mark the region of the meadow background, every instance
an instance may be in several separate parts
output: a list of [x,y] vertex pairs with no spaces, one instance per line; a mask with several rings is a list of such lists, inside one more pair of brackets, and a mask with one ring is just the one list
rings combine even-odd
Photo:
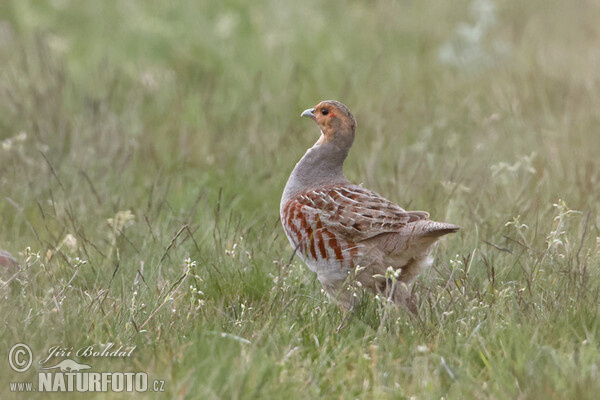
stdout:
[[[95,371],[143,371],[166,382],[165,397],[215,399],[285,398],[450,399],[593,399],[600,391],[600,216],[600,1],[517,0],[399,1],[176,1],[142,0],[68,1],[3,0],[0,4],[0,248],[13,254],[19,265],[0,266],[1,361],[0,388],[3,398],[32,396],[8,393],[9,382],[34,380],[38,362],[50,346],[74,347],[111,342],[138,347],[126,360],[74,359],[91,364]],[[293,165],[319,136],[313,122],[298,118],[301,111],[325,99],[337,99],[352,108],[358,121],[357,139],[346,165],[346,175],[409,209],[428,210],[435,219],[459,224],[464,228],[439,244],[435,265],[414,284],[420,300],[418,320],[370,296],[337,332],[344,315],[322,292],[313,274],[297,259],[289,263],[292,252],[278,221],[279,198]],[[6,361],[9,348],[16,342],[26,342],[35,352],[34,367],[22,375],[12,371]]]

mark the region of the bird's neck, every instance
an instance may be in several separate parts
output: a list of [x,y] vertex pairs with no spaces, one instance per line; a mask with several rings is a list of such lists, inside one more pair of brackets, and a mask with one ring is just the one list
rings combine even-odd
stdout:
[[349,183],[343,173],[343,164],[348,154],[349,147],[340,147],[333,143],[318,143],[310,148],[296,165],[289,178],[283,193],[282,204],[297,194],[310,189],[329,185]]

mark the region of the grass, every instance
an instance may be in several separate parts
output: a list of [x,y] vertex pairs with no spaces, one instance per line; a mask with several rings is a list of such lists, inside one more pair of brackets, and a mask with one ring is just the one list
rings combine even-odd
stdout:
[[[529,1],[488,2],[341,1],[282,4],[273,0],[212,2],[112,1],[6,1],[0,6],[0,249],[12,252],[21,268],[0,267],[0,313],[3,317],[0,351],[4,360],[15,342],[28,343],[37,363],[51,346],[79,347],[110,342],[136,348],[129,359],[74,358],[100,371],[146,371],[152,379],[164,379],[168,398],[390,398],[593,399],[600,389],[600,275],[600,134],[600,53],[597,49],[600,9],[595,2]],[[337,334],[344,315],[321,291],[317,280],[299,260],[288,263],[292,252],[277,219],[280,194],[294,163],[317,138],[316,126],[298,117],[301,111],[328,97],[340,100],[354,110],[360,130],[346,166],[346,175],[408,208],[429,210],[434,218],[462,225],[461,233],[445,238],[437,250],[435,266],[414,284],[421,301],[419,320],[368,297]],[[0,387],[6,398],[10,382],[36,380],[37,368],[20,375],[4,364]]]

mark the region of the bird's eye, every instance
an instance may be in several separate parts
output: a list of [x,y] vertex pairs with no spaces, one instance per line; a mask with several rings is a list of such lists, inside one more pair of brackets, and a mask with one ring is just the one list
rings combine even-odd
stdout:
[[325,108],[321,110],[322,115],[327,115],[329,114],[329,110],[326,108]]

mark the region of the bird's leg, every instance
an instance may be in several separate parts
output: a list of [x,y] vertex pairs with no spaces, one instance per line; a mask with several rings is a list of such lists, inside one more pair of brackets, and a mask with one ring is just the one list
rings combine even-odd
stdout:
[[352,310],[343,310],[344,316],[344,317],[339,325],[336,330],[336,333],[338,333],[346,326],[348,321],[353,317],[354,313],[354,309],[350,309]]
[[390,293],[390,298],[395,304],[405,306],[413,315],[418,316],[418,301],[416,294],[412,293],[409,288],[403,281],[397,281],[388,286]]
[[342,283],[337,285],[330,283],[323,283],[323,287],[328,296],[334,300],[344,315],[342,320],[336,330],[338,334],[347,324],[354,314],[354,307],[357,302],[351,287]]
[[354,296],[355,292],[354,288],[345,281],[331,281],[325,282],[321,281],[323,288],[330,298],[332,298],[340,308],[344,311],[350,311],[354,309],[355,304],[357,304],[358,300],[357,296]]

